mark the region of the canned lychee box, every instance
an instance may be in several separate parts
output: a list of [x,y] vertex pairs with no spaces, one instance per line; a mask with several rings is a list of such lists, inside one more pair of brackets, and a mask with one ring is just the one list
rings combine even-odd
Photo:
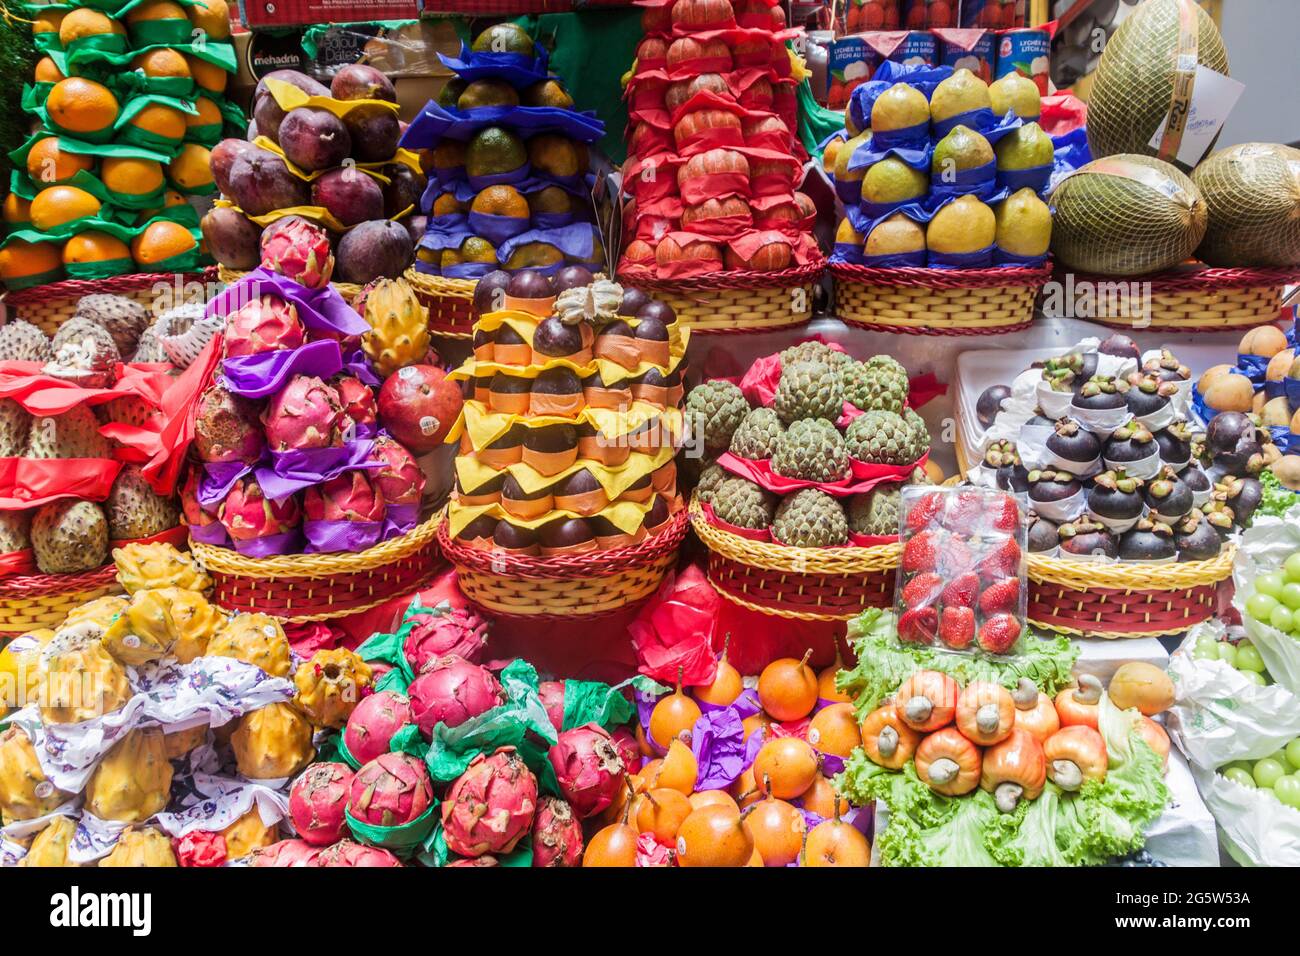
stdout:
[[1014,73],[1019,73],[1033,80],[1039,88],[1040,95],[1048,95],[1051,36],[1047,30],[1037,29],[1017,29],[1005,31],[999,34],[995,72],[995,79]]
[[869,31],[898,29],[900,24],[899,7],[899,0],[851,0],[845,7],[843,33],[854,34]]
[[996,37],[992,31],[977,29],[942,29],[934,31],[938,42],[938,65],[949,66],[955,70],[967,68],[986,83],[991,82],[996,56]]
[[885,57],[869,44],[865,35],[842,37],[834,41],[830,47],[827,71],[827,107],[831,109],[845,109],[854,88],[870,79]]
[[937,62],[937,40],[935,35],[926,31],[905,30],[869,32],[862,34],[863,39],[881,58],[909,65],[919,65],[934,66]]
[[954,28],[958,26],[958,16],[959,0],[900,0],[900,24],[904,29],[921,30],[939,28]]
[[960,27],[965,28],[1012,29],[1026,26],[1026,0],[963,0],[961,6]]

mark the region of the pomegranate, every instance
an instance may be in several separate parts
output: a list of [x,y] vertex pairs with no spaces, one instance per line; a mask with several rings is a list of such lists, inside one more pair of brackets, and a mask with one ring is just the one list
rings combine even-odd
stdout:
[[379,394],[378,407],[380,423],[393,437],[417,455],[429,452],[439,447],[460,413],[464,401],[460,386],[448,380],[443,370],[432,365],[411,365],[400,369],[385,380]]

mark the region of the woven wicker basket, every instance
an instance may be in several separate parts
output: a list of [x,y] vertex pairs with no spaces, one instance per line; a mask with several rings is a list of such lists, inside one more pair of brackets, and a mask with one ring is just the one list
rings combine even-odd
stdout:
[[835,281],[836,316],[847,324],[870,330],[935,335],[998,334],[1025,329],[1033,321],[1036,296],[1051,275],[1051,268],[1033,269],[1011,268],[1003,269],[953,270],[920,268],[874,268],[843,264],[831,264],[829,270]]
[[[1139,291],[1137,307],[1123,307],[1122,299],[1115,310],[1093,316],[1089,319],[1108,326],[1130,330],[1137,328],[1149,331],[1208,332],[1239,330],[1277,321],[1286,285],[1300,283],[1300,269],[1228,269],[1190,266],[1168,272],[1129,279],[1077,274],[1072,279],[1076,287],[1083,283],[1091,283],[1093,288],[1113,288],[1137,283]],[[1099,293],[1093,300],[1100,305],[1106,303],[1108,297]],[[1148,283],[1150,299],[1148,306],[1145,295]],[[1065,276],[1058,273],[1056,280],[1064,283]]]
[[1231,577],[1235,547],[1227,546],[1212,560],[1153,565],[1126,563],[1106,564],[1030,555],[1028,573],[1030,584],[1027,618],[1035,626],[1068,634],[1112,639],[1175,635],[1216,615],[1218,585]]
[[148,309],[152,308],[161,286],[174,290],[178,280],[182,283],[205,281],[209,273],[180,274],[162,273],[139,273],[96,280],[67,280],[7,293],[3,296],[4,302],[13,316],[36,325],[48,335],[54,335],[62,323],[76,315],[78,302],[82,297],[98,294],[114,294],[138,301]]
[[534,620],[584,618],[616,612],[654,595],[666,573],[676,565],[679,546],[684,538],[688,523],[685,510],[677,512],[666,529],[632,547],[552,557],[521,557],[469,547],[450,538],[446,524],[439,529],[439,542],[445,554],[458,571],[458,584],[464,594],[483,609],[496,615]]
[[799,548],[754,541],[728,532],[711,523],[697,499],[692,498],[689,515],[696,534],[709,550],[708,577],[718,591],[733,603],[768,615],[791,619],[826,621],[851,619],[867,608],[891,606],[901,549],[898,543],[869,547]]
[[73,574],[17,574],[0,577],[0,636],[13,637],[36,629],[57,627],[72,609],[103,596],[123,591],[116,578],[116,567],[111,563],[95,570]]
[[472,300],[477,281],[473,280],[447,278],[422,273],[410,267],[404,275],[429,313],[428,326],[431,333],[452,338],[468,338],[472,336],[474,320]]
[[232,612],[263,612],[289,622],[317,621],[345,616],[373,608],[394,597],[408,595],[428,583],[438,569],[437,528],[442,518],[440,511],[408,533],[361,552],[291,555],[249,559],[233,550],[190,541],[190,548],[214,581],[213,602]]
[[687,279],[663,280],[642,269],[630,268],[619,271],[619,280],[641,288],[672,307],[681,326],[692,330],[694,334],[741,332],[757,332],[806,324],[812,317],[815,287],[825,269],[824,263],[819,263],[776,272],[753,272],[731,271]]
[[[331,282],[331,284],[349,304],[362,291],[362,285],[346,282]],[[217,265],[217,275],[221,282],[228,284],[232,284],[244,277],[248,273],[229,269],[223,265]]]

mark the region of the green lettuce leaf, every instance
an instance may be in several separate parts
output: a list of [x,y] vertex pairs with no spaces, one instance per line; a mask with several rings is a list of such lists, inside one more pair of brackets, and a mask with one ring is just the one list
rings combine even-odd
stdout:
[[1283,486],[1271,469],[1265,469],[1258,475],[1262,488],[1262,497],[1254,515],[1270,515],[1276,517],[1282,517],[1300,502],[1300,495]]

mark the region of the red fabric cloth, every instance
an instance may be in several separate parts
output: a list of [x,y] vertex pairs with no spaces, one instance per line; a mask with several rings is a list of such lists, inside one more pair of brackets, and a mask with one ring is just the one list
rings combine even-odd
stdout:
[[222,351],[223,336],[218,334],[183,373],[173,381],[162,397],[164,425],[156,439],[146,450],[150,458],[142,468],[142,473],[153,489],[160,494],[170,494],[175,487],[189,446],[194,436],[195,410],[199,397],[206,386],[212,379]]

